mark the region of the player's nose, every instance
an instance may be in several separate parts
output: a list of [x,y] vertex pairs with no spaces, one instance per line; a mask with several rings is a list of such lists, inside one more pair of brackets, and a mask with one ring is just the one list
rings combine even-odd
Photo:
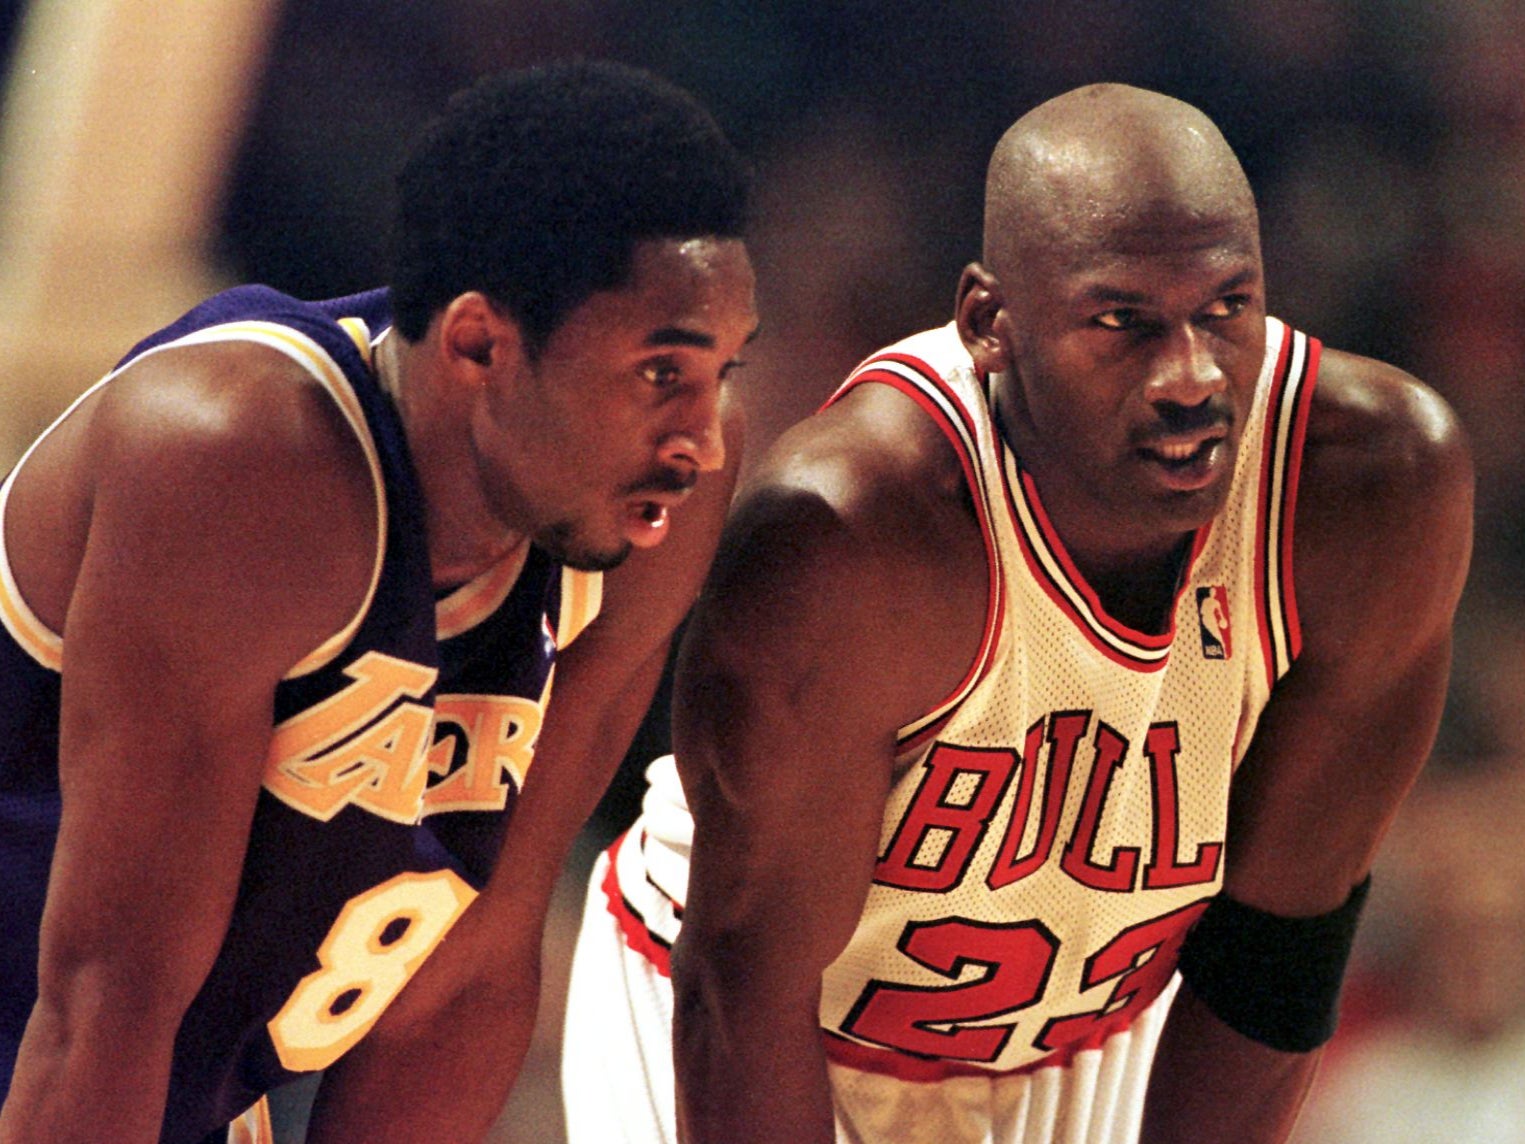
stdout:
[[1151,401],[1190,407],[1200,404],[1226,389],[1227,378],[1214,354],[1210,336],[1195,325],[1187,323],[1168,332],[1160,345],[1147,386],[1147,395]]
[[695,397],[685,410],[679,424],[663,438],[660,451],[663,462],[693,467],[701,472],[716,472],[724,466],[726,456],[724,434],[720,412],[720,396],[718,389],[713,393]]

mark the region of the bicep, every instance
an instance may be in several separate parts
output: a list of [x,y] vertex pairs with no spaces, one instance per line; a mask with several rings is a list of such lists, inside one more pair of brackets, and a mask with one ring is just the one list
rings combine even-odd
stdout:
[[735,667],[710,664],[681,670],[677,687],[674,744],[694,822],[692,858],[684,917],[685,938],[745,942],[737,958],[759,957],[767,946],[782,941],[780,968],[798,974],[798,985],[807,986],[844,946],[859,915],[871,879],[893,764],[893,728],[861,711],[824,713],[825,698],[848,682],[833,673],[809,672],[791,688],[780,680],[774,687]]
[[1379,842],[1427,756],[1439,720],[1449,665],[1449,639],[1442,634],[1404,664],[1384,666],[1380,683],[1364,678],[1354,687],[1346,672],[1301,662],[1281,684],[1261,720],[1252,748],[1235,780],[1231,802],[1230,855],[1224,888],[1237,899],[1286,916],[1320,913],[1336,907],[1369,869]]
[[98,504],[67,613],[62,661],[60,771],[67,813],[88,814],[99,802],[115,806],[127,825],[155,804],[182,805],[213,833],[230,824],[223,816],[227,769],[212,764],[227,753],[258,756],[270,735],[270,704],[279,670],[257,642],[243,639],[253,609],[271,609],[276,600],[214,567],[226,558],[202,559],[189,539],[164,540],[160,512],[127,497]]
[[308,449],[333,445],[324,421],[285,441],[237,422],[241,401],[233,409],[184,397],[169,425],[154,405],[105,409],[90,440],[96,454],[89,527],[65,612],[58,762],[64,807],[42,938],[50,966],[75,966],[85,960],[130,970],[135,958],[158,968],[165,988],[190,991],[215,950],[234,892],[269,738],[275,684],[289,667],[345,622],[363,592],[370,522],[365,483],[337,464],[303,462]]
[[685,943],[744,943],[747,955],[765,956],[796,987],[808,990],[851,935],[873,876],[884,809],[893,777],[897,729],[941,700],[967,665],[977,634],[978,610],[963,608],[954,620],[942,603],[969,599],[982,569],[963,558],[953,572],[894,524],[907,513],[888,514],[871,493],[864,504],[832,504],[832,497],[786,492],[753,496],[729,526],[714,573],[685,636],[675,683],[674,747],[696,828],[684,925]]
[[187,1002],[199,967],[209,962],[220,936],[238,871],[271,724],[269,690],[250,678],[247,686],[223,687],[199,670],[214,667],[199,658],[177,655],[176,640],[147,617],[132,618],[119,606],[135,594],[118,575],[111,586],[97,592],[88,560],[75,596],[64,653],[59,755],[63,811],[50,881],[43,950],[62,966],[87,962],[116,965],[128,974],[143,973],[150,984],[184,992],[178,1000]]
[[1436,399],[1414,383],[1378,373],[1375,384],[1351,387],[1371,408],[1353,402],[1329,411],[1319,444],[1312,442],[1297,510],[1294,565],[1303,630],[1303,652],[1273,692],[1233,787],[1226,889],[1250,904],[1286,914],[1314,914],[1337,907],[1369,868],[1378,844],[1428,755],[1441,715],[1450,663],[1451,625],[1470,555],[1471,465],[1459,430]]

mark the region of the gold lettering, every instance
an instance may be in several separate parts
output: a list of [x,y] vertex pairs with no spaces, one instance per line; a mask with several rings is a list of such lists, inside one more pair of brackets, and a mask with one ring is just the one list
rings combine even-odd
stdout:
[[436,670],[370,650],[344,670],[356,682],[276,727],[268,757],[265,785],[270,792],[297,811],[326,822],[352,801],[390,820],[411,824],[420,817],[432,715],[427,706],[397,700],[422,697],[437,677]]
[[[460,810],[498,810],[506,807],[509,784],[519,789],[530,766],[543,717],[541,705],[520,696],[475,695],[443,695],[436,700],[436,720],[443,733],[453,724],[466,742],[465,763],[425,793],[424,815]],[[440,774],[449,766],[453,743],[444,733],[430,752],[430,768]]]

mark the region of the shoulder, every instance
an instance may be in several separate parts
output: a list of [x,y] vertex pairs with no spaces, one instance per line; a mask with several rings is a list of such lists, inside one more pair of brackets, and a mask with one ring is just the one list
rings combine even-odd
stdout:
[[1326,348],[1323,352],[1309,422],[1308,462],[1323,467],[1331,483],[1351,483],[1351,493],[1373,493],[1382,490],[1395,497],[1443,494],[1471,485],[1471,463],[1465,435],[1452,409],[1437,392],[1402,370],[1377,360]]
[[987,587],[983,541],[957,453],[937,425],[909,396],[887,385],[864,384],[780,436],[737,496],[699,612],[700,645],[713,665],[730,660],[755,683],[762,673],[872,676],[906,721],[945,696],[971,662],[982,630]]
[[884,384],[864,384],[785,433],[764,458],[739,495],[729,532],[737,541],[752,536],[781,547],[802,562],[799,567],[830,573],[839,561],[863,573],[903,574],[917,568],[955,572],[971,564],[975,572],[983,570],[981,560],[963,561],[959,556],[977,554],[980,540],[972,502],[957,452],[936,424],[910,397]]
[[1452,409],[1435,391],[1403,371],[1376,360],[1334,350],[1324,351],[1310,413],[1296,513],[1296,571],[1300,606],[1318,620],[1334,610],[1357,614],[1397,606],[1420,627],[1427,616],[1448,626],[1470,553],[1473,470],[1467,439]]
[[213,294],[168,325],[139,341],[121,361],[128,362],[146,351],[206,331],[253,324],[282,327],[318,341],[327,351],[353,343],[342,322],[346,319],[359,319],[371,335],[390,323],[390,293],[384,289],[319,301],[307,301],[261,284],[243,284]]
[[272,479],[296,492],[301,481],[358,473],[363,455],[340,406],[312,374],[278,350],[252,342],[230,341],[167,348],[131,362],[102,392],[88,423],[102,482],[138,468],[166,469],[178,465],[242,475],[243,486]]
[[291,649],[298,659],[345,624],[367,589],[379,540],[375,478],[355,431],[324,385],[277,350],[252,343],[223,342],[166,349],[135,361],[103,388],[76,447],[91,505],[91,536],[149,554],[131,565],[146,575],[172,577],[184,606],[221,609],[216,599],[188,590],[188,583],[237,584],[245,600],[269,601],[264,621],[276,636],[288,624]]

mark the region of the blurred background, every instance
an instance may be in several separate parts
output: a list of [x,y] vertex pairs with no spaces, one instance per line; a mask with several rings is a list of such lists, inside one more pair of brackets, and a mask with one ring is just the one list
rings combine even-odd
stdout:
[[[0,0],[0,468],[8,467],[37,431],[137,339],[219,286],[255,279],[312,298],[381,284],[389,189],[405,142],[455,89],[485,71],[576,55],[613,58],[659,71],[702,97],[757,168],[755,252],[765,326],[739,382],[750,414],[749,456],[814,407],[858,360],[882,344],[949,319],[958,270],[978,254],[984,160],[1003,129],[1031,105],[1074,85],[1104,79],[1138,83],[1190,100],[1213,116],[1242,157],[1262,204],[1271,311],[1338,347],[1393,361],[1441,390],[1469,426],[1478,465],[1477,553],[1459,627],[1453,691],[1436,753],[1386,847],[1347,995],[1345,1019],[1303,1125],[1302,1141],[1525,1142],[1525,579],[1525,0],[1308,0],[1246,4],[1226,0],[946,1],[786,0],[676,4],[633,0]],[[665,747],[665,693],[584,839],[550,933],[543,1031],[496,1141],[559,1141],[555,1039],[575,905],[590,856],[633,816],[641,764]]]

